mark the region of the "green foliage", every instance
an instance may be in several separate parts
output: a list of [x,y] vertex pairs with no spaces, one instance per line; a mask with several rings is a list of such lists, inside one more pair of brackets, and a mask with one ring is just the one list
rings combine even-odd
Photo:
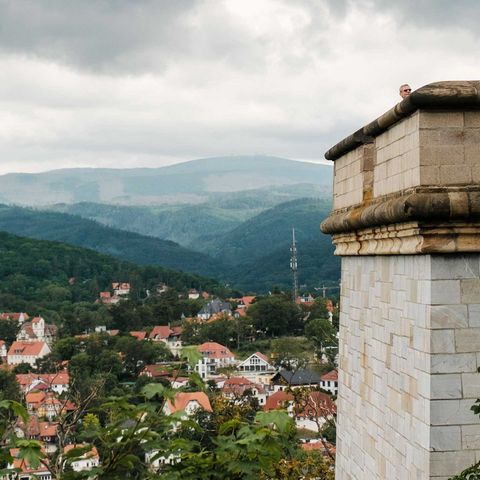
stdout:
[[251,319],[256,329],[261,331],[267,336],[277,336],[301,332],[303,327],[302,323],[300,310],[296,304],[281,295],[272,295],[272,296],[261,298],[249,307],[248,314]]
[[282,337],[272,341],[272,356],[274,360],[274,364],[279,367],[291,371],[295,371],[299,369],[304,369],[313,360],[312,356],[313,346],[311,342],[303,338],[295,337]]
[[22,397],[18,383],[17,384],[15,373],[12,371],[1,369],[0,372],[0,400],[11,400],[19,402]]
[[335,357],[338,350],[338,346],[337,331],[328,319],[321,319],[317,318],[308,322],[305,327],[305,335],[314,345],[317,356],[321,357],[324,354]]

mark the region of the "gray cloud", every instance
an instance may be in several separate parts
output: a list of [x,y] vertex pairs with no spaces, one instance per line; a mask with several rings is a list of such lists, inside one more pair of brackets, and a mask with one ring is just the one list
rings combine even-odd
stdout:
[[394,3],[386,0],[105,0],[87,1],[59,0],[0,0],[0,173],[77,166],[102,166],[106,167],[151,166],[213,155],[261,153],[294,158],[320,160],[327,148],[398,102],[398,85],[408,81],[415,88],[432,81],[478,77],[477,62],[479,43],[477,31],[471,27],[479,8],[472,2],[457,2],[447,7],[443,0]]

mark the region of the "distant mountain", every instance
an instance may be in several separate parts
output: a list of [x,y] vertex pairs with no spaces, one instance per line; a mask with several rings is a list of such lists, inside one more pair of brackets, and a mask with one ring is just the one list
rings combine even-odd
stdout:
[[311,199],[300,199],[281,204],[250,219],[224,235],[216,235],[199,242],[200,247],[222,261],[235,264],[227,275],[231,282],[238,288],[255,291],[268,291],[275,285],[288,289],[292,283],[292,274],[290,270],[290,248],[292,240],[292,228],[294,228],[298,249],[298,260],[299,280],[301,284],[306,284],[308,288],[318,287],[323,283],[335,283],[340,277],[340,259],[333,255],[333,248],[330,237],[321,233],[319,228],[320,222],[330,213],[331,203],[325,200]]
[[87,218],[109,226],[160,238],[174,241],[186,247],[197,250],[202,248],[201,242],[204,237],[222,235],[232,230],[243,222],[267,209],[289,200],[301,198],[307,196],[320,196],[324,192],[320,187],[310,184],[296,184],[292,186],[283,186],[229,193],[215,193],[210,195],[210,200],[202,204],[190,205],[136,206],[125,206],[87,202],[72,204],[58,204],[47,207],[49,210],[72,214]]
[[9,174],[0,176],[0,191],[5,202],[21,205],[49,205],[57,203],[76,203],[85,201],[129,205],[193,204],[208,201],[211,195],[219,192],[228,193],[286,185],[305,184],[313,184],[327,192],[331,192],[332,170],[330,166],[289,160],[280,158],[263,156],[237,156],[202,159],[161,168],[115,169],[64,169],[36,174]]
[[66,214],[50,212],[43,212],[25,208],[0,205],[0,229],[13,234],[45,240],[53,240],[92,249],[125,260],[144,265],[159,265],[177,270],[210,276],[218,276],[227,268],[219,261],[211,258],[204,254],[187,249],[173,242],[145,236],[101,225],[97,222]]

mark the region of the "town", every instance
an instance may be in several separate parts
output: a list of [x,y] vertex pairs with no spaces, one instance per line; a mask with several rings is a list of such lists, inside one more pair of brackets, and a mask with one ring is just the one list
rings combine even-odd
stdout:
[[[299,458],[321,458],[316,467],[325,469],[321,478],[329,478],[335,456],[335,427],[338,380],[336,367],[337,353],[338,304],[327,298],[303,294],[292,301],[289,293],[277,291],[266,296],[248,296],[221,298],[208,292],[192,288],[179,292],[162,282],[146,294],[143,302],[130,299],[132,288],[130,282],[112,282],[109,289],[99,292],[95,305],[110,310],[113,328],[98,324],[75,335],[62,335],[62,329],[42,316],[32,316],[26,312],[0,312],[0,331],[14,331],[16,336],[0,340],[0,356],[3,362],[0,374],[1,397],[24,408],[10,412],[10,424],[5,426],[4,445],[11,445],[1,479],[64,479],[67,472],[80,478],[113,478],[126,467],[113,461],[100,429],[109,429],[113,407],[103,410],[102,404],[115,403],[127,398],[131,405],[139,405],[139,396],[146,395],[153,402],[151,391],[162,397],[155,415],[164,419],[163,442],[184,436],[191,437],[186,452],[167,446],[160,448],[161,442],[138,441],[135,454],[135,468],[140,478],[168,478],[169,472],[188,468],[196,442],[186,422],[197,422],[197,426],[208,422],[224,424],[258,418],[258,414],[282,412],[290,422]],[[114,319],[148,303],[172,307],[180,302],[185,309],[176,320],[162,325],[152,325],[134,330],[125,329]],[[149,427],[146,411],[142,411],[142,421],[129,413],[118,418],[116,444],[133,429],[137,435]],[[29,441],[30,455],[22,453],[21,442]]]

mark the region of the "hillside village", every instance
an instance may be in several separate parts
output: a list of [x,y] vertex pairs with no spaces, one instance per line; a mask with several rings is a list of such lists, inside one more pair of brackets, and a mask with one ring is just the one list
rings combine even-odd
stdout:
[[[199,307],[194,315],[181,314],[175,322],[129,331],[100,325],[73,336],[62,336],[62,330],[42,316],[32,316],[26,312],[0,312],[0,322],[15,324],[16,336],[12,341],[0,340],[3,386],[19,392],[16,399],[26,408],[27,417],[18,416],[13,427],[17,438],[37,441],[45,460],[39,464],[20,457],[20,449],[11,448],[8,468],[21,474],[7,473],[0,477],[5,480],[16,478],[51,480],[57,478],[50,462],[63,463],[78,448],[80,453],[68,461],[73,472],[89,472],[101,467],[100,446],[93,443],[83,443],[77,427],[66,426],[73,417],[81,424],[90,413],[80,393],[83,389],[93,388],[90,382],[97,375],[101,382],[112,382],[111,392],[127,391],[151,383],[168,386],[173,394],[163,403],[162,414],[187,419],[200,414],[211,415],[221,402],[228,402],[232,407],[261,412],[284,411],[297,427],[299,446],[306,452],[319,452],[328,462],[335,457],[335,442],[334,429],[336,413],[335,399],[338,391],[338,380],[334,357],[322,347],[313,355],[306,356],[277,344],[285,333],[268,338],[268,324],[262,331],[255,309],[272,300],[285,304],[295,312],[301,323],[320,312],[336,336],[333,318],[338,312],[332,301],[305,294],[291,303],[283,293],[263,298],[252,295],[223,299],[204,291],[191,288],[180,294],[173,294]],[[127,282],[113,282],[110,289],[99,292],[96,303],[113,310],[129,303],[132,286]],[[201,338],[204,330],[226,324],[236,326],[237,336],[228,339],[229,346],[216,342],[217,334],[197,345],[194,338]],[[156,450],[144,453],[143,459],[149,470],[160,473],[172,463],[172,455],[162,455]],[[174,291],[163,282],[145,295],[159,300]],[[300,337],[284,337],[288,344],[306,341]],[[86,367],[89,354],[96,366]],[[264,345],[268,351],[254,350],[256,345]],[[94,370],[104,362],[102,373]],[[90,368],[90,379],[84,368]]]

